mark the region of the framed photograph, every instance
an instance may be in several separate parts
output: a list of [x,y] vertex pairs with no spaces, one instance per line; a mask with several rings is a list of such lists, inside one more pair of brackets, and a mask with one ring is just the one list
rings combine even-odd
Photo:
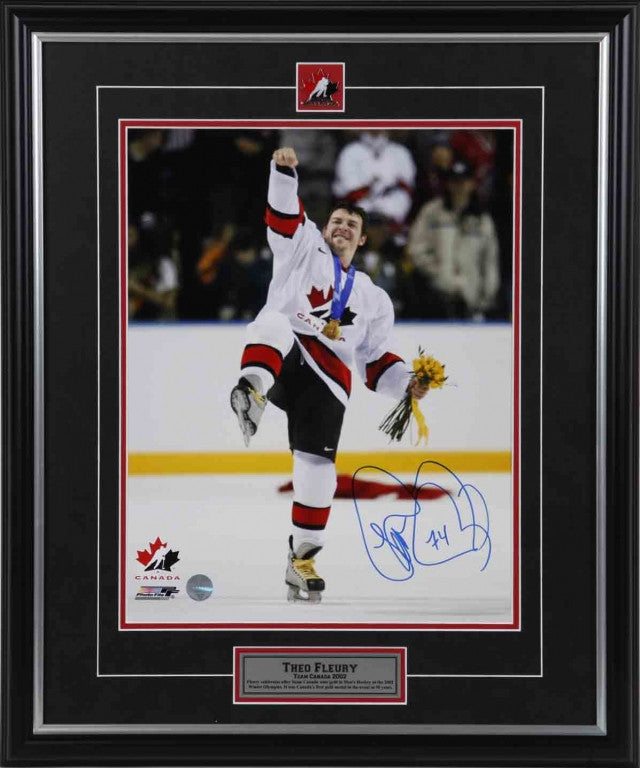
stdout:
[[332,3],[127,3],[112,7],[84,1],[46,7],[27,1],[2,4],[3,164],[3,765],[511,765],[638,766],[638,3],[563,3],[533,10],[526,5]]

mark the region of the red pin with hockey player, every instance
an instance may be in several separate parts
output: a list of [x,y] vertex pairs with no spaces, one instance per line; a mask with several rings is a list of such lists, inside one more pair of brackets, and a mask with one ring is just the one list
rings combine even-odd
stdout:
[[336,62],[325,63],[298,62],[296,66],[296,112],[316,111],[345,112],[345,64]]

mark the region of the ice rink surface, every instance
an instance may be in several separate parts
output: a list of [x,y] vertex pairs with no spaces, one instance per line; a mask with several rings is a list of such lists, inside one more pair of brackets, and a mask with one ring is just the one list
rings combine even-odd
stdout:
[[[467,488],[461,490],[449,475],[438,473],[420,478],[441,485],[451,493],[436,500],[398,500],[392,495],[369,501],[335,500],[327,529],[327,544],[316,560],[316,569],[327,585],[320,605],[287,602],[284,578],[291,511],[292,493],[279,493],[277,488],[291,478],[280,475],[174,475],[129,477],[127,493],[125,578],[127,623],[227,625],[231,624],[273,624],[326,623],[379,625],[384,624],[509,624],[512,620],[514,589],[514,515],[510,474],[470,474],[460,478]],[[159,537],[179,558],[169,572],[147,571],[135,558]],[[205,574],[213,581],[213,596],[200,602],[190,598],[185,590],[188,579],[194,574]],[[167,600],[135,599],[142,586],[172,586],[180,590]],[[415,478],[402,474],[398,479],[411,483]],[[373,480],[389,479],[368,475]]]

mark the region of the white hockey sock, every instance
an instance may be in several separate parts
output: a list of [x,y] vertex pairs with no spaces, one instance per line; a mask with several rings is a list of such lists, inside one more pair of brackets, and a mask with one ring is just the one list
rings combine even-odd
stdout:
[[292,510],[292,522],[293,548],[295,552],[302,542],[312,543],[318,546],[324,546],[325,538],[325,531],[336,486],[336,472],[335,465],[330,459],[312,454],[294,450],[293,455],[293,480],[294,498]]

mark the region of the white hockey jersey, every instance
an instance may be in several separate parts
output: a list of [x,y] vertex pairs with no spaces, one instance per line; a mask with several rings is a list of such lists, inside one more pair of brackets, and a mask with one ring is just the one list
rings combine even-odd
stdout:
[[411,154],[406,147],[383,136],[370,137],[365,132],[359,140],[347,144],[342,150],[337,160],[333,190],[336,197],[347,200],[361,207],[369,214],[377,213],[398,224],[403,224],[412,206],[412,195],[415,184],[416,168]]
[[269,184],[266,218],[268,242],[273,253],[273,274],[264,311],[277,311],[288,318],[296,341],[305,360],[341,402],[346,405],[351,389],[351,368],[354,362],[363,380],[369,388],[398,399],[404,396],[412,371],[399,356],[390,351],[390,338],[394,322],[394,312],[390,297],[363,272],[356,271],[351,293],[341,319],[341,338],[332,341],[321,333],[330,316],[334,277],[334,261],[329,247],[318,228],[306,215],[298,195],[297,173],[278,170],[272,160]]

